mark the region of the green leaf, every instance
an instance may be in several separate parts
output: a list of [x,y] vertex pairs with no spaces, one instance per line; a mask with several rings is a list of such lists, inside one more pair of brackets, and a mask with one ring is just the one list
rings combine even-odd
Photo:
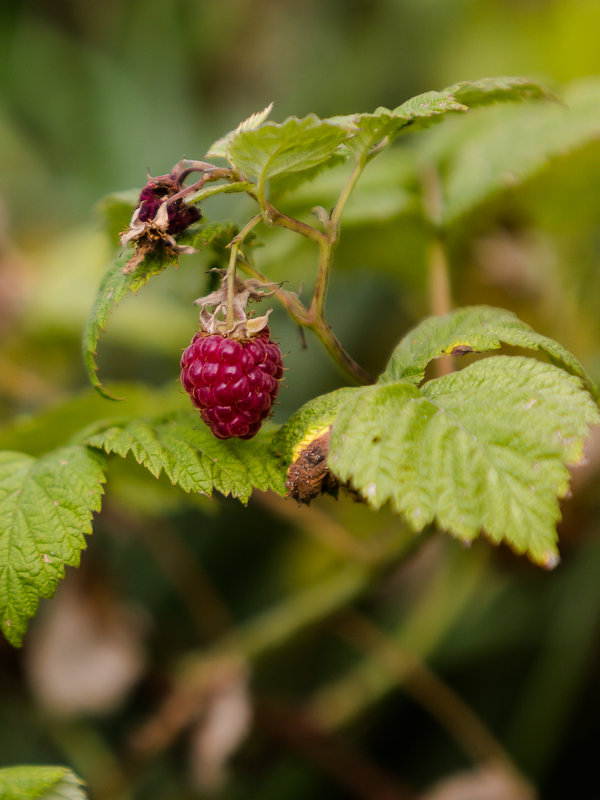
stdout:
[[285,495],[283,470],[270,447],[272,432],[266,425],[253,440],[245,441],[236,439],[218,440],[200,420],[197,413],[191,410],[174,415],[147,420],[133,419],[110,427],[89,437],[86,444],[123,457],[130,453],[157,478],[163,470],[174,485],[178,485],[188,492],[198,492],[210,495],[215,490],[247,502],[254,487],[264,491],[270,489]]
[[253,130],[261,125],[268,117],[273,107],[273,102],[262,111],[254,113],[236,127],[236,128],[214,142],[206,153],[206,158],[227,158],[228,147],[233,138],[240,132],[248,130]]
[[168,265],[170,261],[148,258],[132,272],[123,274],[123,268],[132,254],[128,251],[121,255],[106,273],[101,283],[85,329],[82,343],[83,349],[83,359],[90,382],[102,395],[110,399],[118,399],[105,388],[98,376],[98,367],[96,362],[97,344],[101,333],[105,331],[108,317],[117,304],[130,292],[136,292],[147,283],[150,278],[161,273]]
[[359,156],[365,155],[379,142],[387,136],[393,139],[406,128],[416,129],[427,127],[449,112],[468,112],[468,107],[458,101],[449,93],[432,91],[414,97],[394,109],[379,107],[372,113],[358,114],[329,118],[337,124],[354,125],[358,134],[348,142],[349,149]]
[[285,425],[280,428],[273,438],[272,448],[288,465],[297,458],[299,450],[311,441],[328,427],[334,423],[341,407],[352,395],[357,390],[353,388],[342,388],[326,394],[319,396],[305,404],[289,418]]
[[64,767],[46,766],[17,766],[0,769],[0,797],[4,800],[86,800],[87,794],[82,790],[83,783],[72,771]]
[[234,136],[228,147],[228,159],[238,169],[257,180],[261,191],[267,180],[285,174],[306,171],[334,156],[340,144],[352,136],[355,132],[353,126],[343,125],[321,120],[313,114],[302,119],[291,117],[282,123],[269,122],[254,130],[241,131]]
[[444,89],[443,93],[449,93],[460,102],[472,108],[497,102],[534,100],[532,99],[556,99],[555,95],[546,87],[526,77],[496,77],[494,78],[486,78],[475,81],[466,81],[457,83]]
[[22,453],[9,451],[0,452],[0,625],[7,639],[14,645],[20,645],[29,619],[36,611],[39,598],[52,596],[60,579],[64,576],[64,565],[79,565],[80,552],[85,546],[85,534],[91,533],[91,514],[100,509],[105,462],[101,455],[82,446],[76,445],[57,450],[37,459]]
[[588,389],[597,397],[598,391],[579,361],[559,343],[538,333],[514,314],[506,310],[487,306],[474,306],[459,309],[449,314],[426,319],[402,339],[393,352],[385,372],[379,378],[380,383],[404,379],[416,384],[423,380],[426,368],[430,361],[445,354],[463,355],[469,352],[482,352],[497,349],[504,344],[547,353],[552,361],[570,373],[583,379]]
[[392,110],[381,106],[370,114],[359,114],[330,118],[339,124],[354,124],[358,130],[357,136],[349,142],[349,148],[359,153],[366,153],[386,136],[392,140],[403,132],[422,129],[442,120],[449,113],[463,113],[477,107],[501,101],[514,101],[540,98],[553,96],[545,87],[527,78],[517,77],[500,77],[457,83],[440,91],[432,91],[413,97]]
[[518,186],[535,175],[553,161],[589,143],[600,139],[600,79],[579,80],[563,92],[564,104],[546,103],[489,109],[481,114],[455,121],[454,125],[440,129],[426,145],[424,157],[437,160],[441,167],[442,200],[441,225],[448,227],[455,224],[460,218],[499,193]]
[[274,201],[289,192],[295,192],[301,186],[306,183],[313,182],[320,174],[326,170],[331,169],[346,163],[348,154],[339,152],[332,155],[326,160],[308,169],[290,173],[285,173],[272,179],[270,185],[271,188],[270,199]]
[[[118,303],[130,292],[137,293],[152,277],[161,273],[171,264],[177,261],[171,257],[149,257],[132,272],[123,273],[123,269],[131,255],[131,251],[127,250],[118,257],[105,274],[100,286],[84,332],[82,345],[84,362],[90,382],[103,396],[113,400],[117,398],[105,388],[98,376],[98,369],[96,361],[97,346],[100,335],[105,331],[108,317]],[[204,223],[189,229],[183,236],[179,237],[179,242],[190,245],[198,249],[213,247],[217,252],[222,251],[238,230],[234,223],[224,222],[216,223]]]
[[189,229],[178,237],[178,243],[181,244],[189,245],[199,250],[210,247],[218,253],[222,253],[237,233],[239,229],[235,223],[231,222],[207,222],[190,227]]
[[341,410],[333,430],[329,462],[333,473],[356,488],[375,509],[389,501],[417,532],[432,522],[467,543],[483,531],[495,544],[505,540],[517,553],[526,553],[534,562],[549,567],[558,562],[556,524],[560,516],[558,499],[567,493],[569,474],[566,465],[579,462],[589,425],[600,422],[598,409],[577,378],[552,365],[521,357],[496,356],[477,362],[461,371],[426,383],[421,389],[406,380],[358,389]]
[[119,382],[114,386],[126,398],[119,404],[109,402],[95,391],[87,389],[34,415],[19,417],[0,429],[0,450],[17,450],[36,457],[66,444],[80,444],[82,440],[82,429],[102,423],[106,427],[108,418],[122,419],[128,417],[171,412],[187,406],[189,399],[183,396],[180,386],[173,382],[160,389],[139,383]]

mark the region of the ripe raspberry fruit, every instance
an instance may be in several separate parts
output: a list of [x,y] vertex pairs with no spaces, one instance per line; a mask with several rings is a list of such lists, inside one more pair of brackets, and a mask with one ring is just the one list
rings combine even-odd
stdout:
[[280,349],[270,338],[269,327],[263,327],[257,335],[241,340],[217,333],[198,332],[184,352],[181,361],[181,382],[201,414],[202,418],[217,438],[224,439],[235,437],[248,440],[258,432],[264,419],[268,416],[279,391],[279,384],[283,374],[283,363]]

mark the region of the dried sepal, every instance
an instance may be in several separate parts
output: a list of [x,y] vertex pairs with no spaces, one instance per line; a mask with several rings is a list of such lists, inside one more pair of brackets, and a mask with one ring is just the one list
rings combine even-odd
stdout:
[[227,313],[229,298],[229,290],[226,270],[215,270],[221,273],[221,287],[209,294],[194,301],[200,308],[200,326],[203,331],[210,334],[218,334],[240,340],[248,339],[257,335],[268,326],[268,318],[273,309],[268,309],[265,314],[257,317],[248,315],[246,307],[248,302],[260,300],[271,295],[279,288],[279,284],[265,284],[255,279],[242,280],[235,276],[233,284],[233,295],[231,299],[231,305],[233,313],[233,320],[228,322]]

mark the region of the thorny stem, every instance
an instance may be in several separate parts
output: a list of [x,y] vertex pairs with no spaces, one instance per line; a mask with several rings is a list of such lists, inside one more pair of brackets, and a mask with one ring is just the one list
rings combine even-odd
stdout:
[[430,167],[423,172],[422,179],[423,200],[425,215],[432,229],[432,239],[429,258],[430,307],[433,315],[443,315],[450,312],[452,308],[452,302],[448,262],[440,223],[442,211],[442,199],[440,179],[435,167]]
[[327,240],[319,242],[319,257],[317,275],[315,281],[310,308],[311,314],[316,319],[320,318],[325,322],[325,304],[331,264],[333,253],[333,243]]
[[429,256],[430,307],[433,315],[439,316],[444,315],[450,312],[452,308],[451,292],[449,279],[447,259],[443,241],[437,236],[431,241]]
[[241,245],[247,236],[253,229],[258,224],[262,221],[262,214],[257,214],[249,220],[246,224],[232,240],[230,244],[231,245],[237,244],[241,246]]

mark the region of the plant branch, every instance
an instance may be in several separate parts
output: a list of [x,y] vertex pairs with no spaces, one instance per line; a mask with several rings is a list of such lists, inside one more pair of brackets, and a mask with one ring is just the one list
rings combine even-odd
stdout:
[[408,787],[400,785],[389,775],[376,765],[363,753],[351,747],[329,732],[319,729],[317,725],[299,710],[262,700],[256,704],[256,713],[258,724],[269,732],[275,743],[282,742],[302,755],[320,768],[341,786],[345,787],[354,797],[364,800],[413,800],[416,796]]
[[186,198],[191,203],[197,203],[211,196],[223,193],[228,193],[245,192],[253,185],[248,182],[238,181],[208,188],[202,191],[202,187],[210,180],[202,179],[201,180],[183,189],[175,195],[170,198],[168,202],[170,203],[178,199]]
[[406,691],[414,697],[448,732],[474,762],[480,765],[493,764],[527,787],[527,782],[508,754],[480,719],[458,695],[422,662],[411,653],[402,648],[398,642],[383,631],[365,616],[358,613],[352,613],[338,624],[338,629],[345,638],[386,670],[399,676]]
[[289,597],[226,634],[208,649],[190,653],[174,674],[174,687],[154,716],[134,732],[131,745],[138,756],[148,757],[168,746],[196,716],[203,697],[221,670],[243,669],[243,665],[271,649],[279,646],[305,628],[330,616],[346,606],[369,585],[372,573],[355,565],[348,564],[341,567],[319,583]]
[[235,287],[235,278],[239,247],[239,243],[235,242],[231,246],[229,263],[226,274],[226,295],[227,299],[226,316],[226,324],[228,331],[234,328],[234,308],[233,304]]
[[312,226],[297,219],[289,216],[280,211],[266,201],[263,213],[264,220],[268,224],[286,228],[306,237],[318,243],[319,244],[327,240],[326,235]]
[[[335,362],[342,370],[356,381],[363,384],[368,384],[373,382],[372,376],[357,363],[345,350],[323,317],[315,317],[313,308],[307,309],[295,293],[279,288],[274,293],[290,315],[298,324],[311,330],[326,348]],[[269,283],[268,279],[238,252],[238,262],[247,274],[265,283]]]
[[339,227],[342,214],[346,204],[366,164],[366,155],[361,155],[355,159],[354,167],[348,179],[339,196],[330,216],[331,228],[335,236],[335,243],[339,238]]
[[[278,287],[274,292],[275,295],[293,319],[301,326],[308,327],[311,325],[310,315],[308,310],[300,300],[296,293]],[[265,284],[272,282],[244,257],[242,253],[238,253],[238,263],[247,274]]]
[[331,242],[326,239],[319,242],[319,256],[317,274],[314,285],[310,308],[311,314],[315,320],[321,319],[325,323],[325,305],[331,264],[333,253],[333,246]]

